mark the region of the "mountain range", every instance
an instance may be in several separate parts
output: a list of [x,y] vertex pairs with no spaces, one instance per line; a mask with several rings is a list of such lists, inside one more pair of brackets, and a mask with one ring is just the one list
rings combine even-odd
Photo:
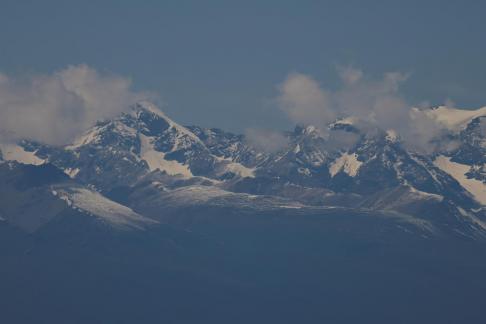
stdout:
[[[142,101],[114,119],[100,121],[68,145],[54,146],[28,139],[0,144],[0,256],[2,260],[0,304],[5,305],[4,316],[12,322],[35,322],[38,317],[53,322],[158,322],[162,319],[177,322],[269,322],[294,323],[318,318],[337,323],[388,323],[399,315],[405,322],[424,323],[480,319],[484,283],[486,224],[486,109],[464,110],[442,107],[423,110],[427,116],[444,127],[430,152],[412,148],[395,131],[362,126],[356,118],[341,118],[323,128],[303,124],[279,135],[283,142],[269,150],[247,137],[215,128],[183,126],[170,119],[151,102]],[[356,312],[345,312],[348,304],[355,305]],[[62,312],[47,311],[62,304]],[[84,305],[92,311],[84,314]],[[360,314],[368,314],[365,322]]]
[[[139,102],[131,111],[111,120],[100,121],[72,143],[65,146],[51,146],[30,140],[25,140],[1,146],[4,173],[22,172],[25,164],[35,168],[55,168],[66,175],[53,177],[49,189],[53,199],[69,204],[70,191],[89,193],[90,198],[75,194],[83,205],[86,199],[97,197],[127,210],[133,209],[142,214],[149,210],[147,217],[158,219],[158,208],[173,208],[190,205],[226,205],[238,208],[287,208],[307,210],[327,208],[342,208],[400,214],[402,219],[412,223],[426,224],[440,232],[452,230],[458,233],[481,237],[486,230],[486,118],[486,108],[470,111],[440,107],[428,110],[427,114],[447,127],[448,133],[441,135],[454,146],[426,153],[409,149],[393,130],[368,129],[364,131],[354,124],[352,118],[337,120],[323,131],[313,126],[297,126],[294,131],[282,133],[286,143],[277,150],[270,151],[259,148],[243,135],[236,135],[219,129],[180,125],[169,118],[150,102]],[[20,220],[3,210],[4,218],[15,224]],[[27,223],[29,229],[37,227]]]

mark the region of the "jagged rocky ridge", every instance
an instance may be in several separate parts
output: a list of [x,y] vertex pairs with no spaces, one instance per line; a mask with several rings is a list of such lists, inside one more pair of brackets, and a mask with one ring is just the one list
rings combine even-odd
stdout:
[[[103,195],[122,204],[134,214],[144,211],[153,219],[166,209],[200,205],[232,206],[237,208],[318,210],[324,208],[341,208],[397,215],[409,221],[469,235],[481,235],[486,229],[486,156],[486,139],[485,132],[486,110],[462,111],[442,107],[428,111],[429,115],[448,127],[447,140],[455,144],[453,148],[426,154],[408,149],[394,132],[376,129],[364,132],[354,125],[349,119],[336,121],[323,131],[311,126],[297,126],[294,131],[286,132],[287,145],[276,152],[267,152],[256,148],[241,135],[237,135],[218,129],[208,129],[196,126],[184,127],[171,120],[150,102],[140,102],[131,111],[112,120],[100,121],[68,146],[56,147],[25,140],[18,143],[0,146],[2,159],[37,165],[50,164],[61,170],[68,176],[66,181],[91,194]],[[50,192],[64,192],[64,203],[73,189],[54,189],[60,184],[52,184],[45,189]],[[18,163],[6,162],[8,169],[16,169]]]

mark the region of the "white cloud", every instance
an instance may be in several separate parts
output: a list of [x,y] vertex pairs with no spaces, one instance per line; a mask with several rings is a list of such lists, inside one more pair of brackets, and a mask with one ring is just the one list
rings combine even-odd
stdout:
[[14,139],[25,138],[36,140],[55,145],[68,143],[77,135],[100,119],[111,118],[128,109],[130,105],[140,100],[153,97],[153,94],[131,91],[131,80],[122,76],[100,73],[86,65],[78,65],[69,67],[49,75],[34,75],[27,78],[13,78],[0,73],[0,128],[3,134],[7,134]]
[[273,153],[285,147],[288,143],[288,139],[283,133],[275,131],[258,129],[247,129],[245,132],[245,138],[248,143],[249,144],[259,150],[262,150],[269,153]]
[[296,123],[311,124],[318,126],[323,126],[334,120],[336,116],[333,110],[330,95],[325,90],[321,89],[317,81],[311,77],[300,73],[294,73],[289,75],[285,81],[279,87],[280,94],[278,98],[279,107],[283,110],[292,121]]
[[386,73],[381,80],[370,80],[365,77],[362,71],[349,67],[338,67],[338,72],[343,82],[343,87],[335,91],[322,88],[315,79],[307,75],[296,73],[290,74],[280,86],[278,100],[279,106],[293,122],[313,125],[323,127],[333,121],[338,117],[349,116],[356,116],[368,122],[373,122],[381,125],[393,123],[395,117],[400,117],[400,124],[403,117],[408,113],[409,107],[398,91],[400,85],[408,76],[396,72]]
[[337,66],[337,69],[339,76],[344,83],[350,85],[354,84],[361,80],[363,77],[363,73],[361,70],[353,68],[352,66]]
[[419,111],[412,115],[411,106],[402,95],[399,90],[403,82],[407,80],[408,75],[396,72],[385,73],[380,79],[370,78],[360,70],[347,66],[338,66],[337,71],[342,83],[341,89],[333,90],[323,88],[310,76],[294,73],[289,75],[279,88],[280,92],[278,98],[279,108],[286,113],[290,120],[297,123],[310,124],[319,127],[325,131],[328,124],[336,119],[352,116],[357,118],[358,122],[357,126],[363,128],[375,127],[383,130],[394,129],[406,143],[416,149],[430,148],[429,142],[441,133],[442,129],[438,124]]

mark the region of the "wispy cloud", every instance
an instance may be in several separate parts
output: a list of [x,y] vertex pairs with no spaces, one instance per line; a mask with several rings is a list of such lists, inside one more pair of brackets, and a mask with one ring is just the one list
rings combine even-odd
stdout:
[[252,128],[245,131],[245,138],[248,143],[249,144],[257,149],[270,153],[274,153],[283,148],[288,144],[288,138],[281,132],[269,130],[261,129],[256,129]]
[[399,88],[409,78],[407,74],[396,72],[388,72],[378,79],[369,77],[361,70],[348,66],[337,66],[337,72],[342,82],[340,88],[333,90],[324,88],[311,76],[298,73],[291,73],[278,88],[279,92],[277,99],[280,108],[294,123],[310,124],[320,127],[326,128],[328,124],[338,118],[353,116],[359,121],[357,127],[376,127],[385,130],[392,129],[396,131],[406,143],[417,149],[427,149],[431,139],[441,133],[441,127],[436,122],[430,119],[419,110],[412,111],[412,105],[406,101]]
[[130,105],[140,100],[155,97],[151,94],[131,90],[131,79],[117,75],[101,73],[86,65],[77,65],[68,67],[49,75],[33,75],[26,78],[16,78],[0,73],[0,128],[4,134],[8,134],[14,139],[25,138],[37,140],[54,145],[68,143],[78,134],[93,124],[96,120],[110,118],[128,109]]
[[323,126],[333,121],[336,117],[336,113],[333,106],[332,99],[332,94],[320,87],[317,81],[310,76],[298,73],[294,73],[289,75],[286,79],[278,88],[280,93],[277,99],[279,106],[293,122],[305,124],[312,124],[318,126]]

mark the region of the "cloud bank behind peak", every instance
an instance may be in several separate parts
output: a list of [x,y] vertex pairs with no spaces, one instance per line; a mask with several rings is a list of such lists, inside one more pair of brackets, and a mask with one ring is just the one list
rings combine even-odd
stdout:
[[113,74],[101,73],[84,64],[71,66],[48,75],[33,75],[26,78],[16,78],[0,73],[0,126],[3,136],[11,140],[26,138],[40,141],[48,144],[57,145],[67,144],[72,141],[74,137],[92,125],[98,120],[111,118],[130,108],[135,102],[146,99],[156,99],[153,94],[146,92],[139,92],[131,90],[131,79]]
[[337,66],[337,73],[341,80],[341,86],[337,89],[325,89],[311,76],[299,73],[291,73],[278,87],[277,103],[279,108],[292,122],[300,124],[310,124],[326,130],[328,125],[339,118],[354,117],[358,122],[358,127],[366,128],[371,126],[385,130],[394,129],[406,144],[420,150],[432,150],[431,141],[443,131],[443,127],[420,110],[413,110],[411,105],[400,92],[400,87],[408,78],[407,74],[396,72],[390,72],[383,74],[381,78],[375,79],[368,76],[361,70],[348,66]]

